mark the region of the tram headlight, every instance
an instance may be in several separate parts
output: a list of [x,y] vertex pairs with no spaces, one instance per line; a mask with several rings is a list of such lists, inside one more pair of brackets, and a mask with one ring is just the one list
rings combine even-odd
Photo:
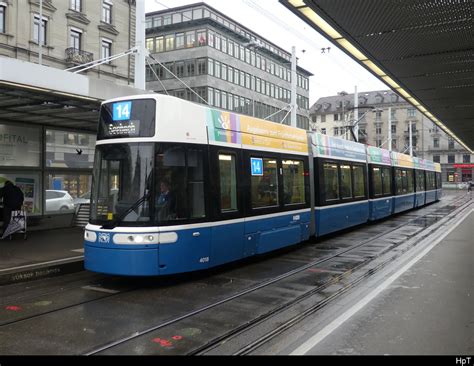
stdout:
[[87,241],[92,242],[96,242],[97,238],[97,234],[95,232],[91,231],[85,230],[84,235],[84,240]]
[[121,245],[154,245],[159,243],[159,234],[115,234],[113,237],[114,244]]

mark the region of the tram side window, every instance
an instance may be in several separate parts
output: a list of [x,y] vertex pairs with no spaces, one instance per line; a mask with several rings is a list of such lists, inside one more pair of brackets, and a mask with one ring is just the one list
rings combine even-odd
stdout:
[[353,169],[354,191],[354,198],[361,198],[365,197],[366,193],[365,192],[365,177],[364,170],[363,166],[354,165],[352,168]]
[[373,184],[374,196],[379,196],[383,195],[382,176],[382,168],[377,167],[373,167],[372,170],[372,178]]
[[432,190],[436,189],[435,173],[433,172],[427,172],[427,190]]
[[416,173],[416,190],[417,192],[421,192],[425,190],[425,178],[424,171],[420,170],[417,170]]
[[342,165],[340,166],[341,170],[341,195],[343,199],[352,198],[352,183],[351,170],[351,166],[349,165]]
[[407,193],[414,193],[414,171],[412,170],[406,170],[407,184]]
[[384,195],[391,194],[392,171],[391,168],[381,168],[382,172],[383,192]]
[[[406,193],[406,171],[402,171],[401,169],[395,169],[395,175],[396,193],[397,195],[401,195],[405,193]],[[405,182],[405,188],[404,185],[404,180]]]
[[324,185],[325,191],[325,201],[330,202],[335,200],[339,200],[339,177],[338,168],[337,164],[333,163],[324,163],[323,166]]
[[159,150],[156,156],[156,169],[157,173],[156,182],[157,185],[155,189],[156,193],[155,211],[156,217],[158,221],[169,221],[187,218],[187,209],[186,180],[186,150],[182,147],[163,147]]
[[277,162],[275,158],[263,158],[263,175],[251,175],[251,196],[252,208],[259,208],[270,207],[279,205],[278,196],[278,185],[277,166]]
[[304,172],[304,165],[303,161],[293,160],[283,160],[282,164],[283,176],[284,204],[287,205],[297,204],[301,204],[305,203],[305,195]]
[[437,189],[441,189],[442,188],[441,177],[441,173],[438,172],[434,174],[436,174],[436,187]]
[[187,184],[188,188],[188,201],[190,212],[190,218],[201,218],[205,217],[204,183],[203,153],[201,149],[197,148],[188,148],[187,155],[188,180]]
[[220,190],[220,208],[222,213],[238,210],[237,203],[237,195],[236,172],[236,159],[234,155],[226,154],[219,154],[219,168]]

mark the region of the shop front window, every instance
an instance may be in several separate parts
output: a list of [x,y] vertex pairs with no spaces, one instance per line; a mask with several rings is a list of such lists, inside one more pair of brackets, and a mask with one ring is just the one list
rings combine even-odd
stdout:
[[75,168],[90,169],[92,168],[94,159],[95,135],[82,133],[56,130],[46,130],[46,150],[45,163],[46,167],[55,168]]
[[41,134],[39,128],[31,127],[16,126],[4,124],[0,124],[0,167],[5,166],[11,167],[15,166],[22,167],[40,167],[41,143]]
[[23,204],[28,214],[41,214],[41,208],[40,204],[41,200],[40,195],[41,185],[40,173],[32,172],[0,172],[0,188],[2,188],[7,180],[11,181],[13,183],[21,189],[24,195],[24,202]]
[[90,203],[90,197],[91,183],[92,179],[90,174],[78,174],[50,174],[46,176],[45,191],[45,213],[53,213],[57,212],[62,213],[69,213],[76,209],[79,204]]

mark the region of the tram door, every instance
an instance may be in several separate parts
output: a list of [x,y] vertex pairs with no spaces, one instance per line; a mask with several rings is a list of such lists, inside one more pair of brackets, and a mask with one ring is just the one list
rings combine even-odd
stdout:
[[241,158],[241,154],[239,150],[229,150],[218,150],[212,153],[212,161],[211,174],[215,183],[214,187],[216,192],[211,193],[215,200],[212,204],[218,224],[212,227],[212,235],[211,254],[210,259],[213,266],[237,260],[244,256],[243,240],[244,236],[244,221],[242,215],[241,190],[240,174]]

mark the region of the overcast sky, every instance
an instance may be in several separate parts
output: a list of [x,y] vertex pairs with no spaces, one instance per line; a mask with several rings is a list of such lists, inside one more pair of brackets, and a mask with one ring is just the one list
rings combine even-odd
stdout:
[[[384,84],[304,22],[276,0],[204,0],[204,2],[286,51],[291,52],[292,45],[296,47],[298,64],[315,75],[310,78],[310,103],[311,107],[320,97],[335,95],[342,90],[353,94],[356,84],[359,92],[390,89]],[[187,0],[145,0],[145,11],[150,12],[200,2]],[[330,47],[330,51],[322,53],[321,48]]]

